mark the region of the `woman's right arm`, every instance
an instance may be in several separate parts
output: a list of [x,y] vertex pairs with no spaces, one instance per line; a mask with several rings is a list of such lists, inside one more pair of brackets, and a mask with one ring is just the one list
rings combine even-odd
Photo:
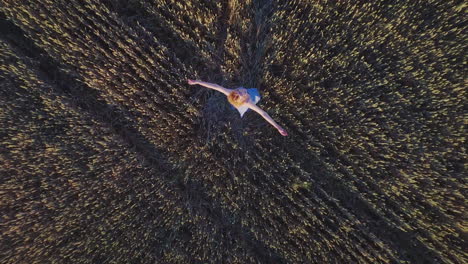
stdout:
[[279,125],[269,116],[267,112],[264,111],[260,108],[254,104],[250,103],[246,103],[247,106],[258,113],[267,121],[272,125],[279,131],[281,135],[286,136],[288,135],[286,131]]
[[188,79],[188,83],[191,85],[198,84],[208,88],[216,90],[220,92],[221,92],[227,96],[228,95],[229,95],[232,90],[230,89],[225,88],[217,84],[210,83],[197,80],[192,80]]

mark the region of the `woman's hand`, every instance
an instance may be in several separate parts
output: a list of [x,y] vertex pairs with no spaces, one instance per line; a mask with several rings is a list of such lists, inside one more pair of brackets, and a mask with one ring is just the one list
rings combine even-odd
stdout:
[[287,131],[280,127],[278,128],[277,129],[281,135],[286,136],[289,134],[286,132]]
[[189,85],[193,85],[197,84],[197,81],[195,80],[188,79],[188,83]]

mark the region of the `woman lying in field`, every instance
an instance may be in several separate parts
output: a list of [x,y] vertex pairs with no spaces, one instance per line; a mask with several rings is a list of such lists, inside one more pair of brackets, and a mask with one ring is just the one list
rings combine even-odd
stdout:
[[286,131],[280,126],[264,111],[255,104],[260,100],[260,95],[258,89],[254,88],[246,89],[242,87],[238,87],[237,89],[228,89],[223,87],[216,84],[201,81],[197,80],[190,80],[189,78],[188,83],[191,85],[199,84],[208,88],[216,90],[223,93],[227,96],[229,102],[235,107],[236,107],[242,117],[245,112],[249,109],[251,109],[257,112],[279,131],[280,135],[286,136],[288,135]]

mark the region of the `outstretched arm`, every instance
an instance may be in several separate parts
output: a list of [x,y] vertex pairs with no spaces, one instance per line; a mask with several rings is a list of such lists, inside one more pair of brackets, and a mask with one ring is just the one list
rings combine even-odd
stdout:
[[230,89],[225,88],[217,84],[210,83],[197,80],[192,80],[188,79],[188,83],[191,85],[198,84],[206,87],[212,89],[216,90],[220,92],[221,92],[227,96],[229,95],[232,90]]
[[264,111],[260,108],[254,104],[249,102],[249,103],[244,104],[247,106],[258,113],[267,121],[277,129],[283,136],[287,136],[288,135],[286,131],[279,125],[269,116],[267,112]]

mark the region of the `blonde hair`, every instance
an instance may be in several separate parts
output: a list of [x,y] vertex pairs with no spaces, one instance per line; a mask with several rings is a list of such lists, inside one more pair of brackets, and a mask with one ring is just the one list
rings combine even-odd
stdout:
[[232,91],[227,97],[229,102],[233,105],[237,107],[239,107],[243,105],[244,103],[248,101],[248,97],[242,97],[238,91]]

